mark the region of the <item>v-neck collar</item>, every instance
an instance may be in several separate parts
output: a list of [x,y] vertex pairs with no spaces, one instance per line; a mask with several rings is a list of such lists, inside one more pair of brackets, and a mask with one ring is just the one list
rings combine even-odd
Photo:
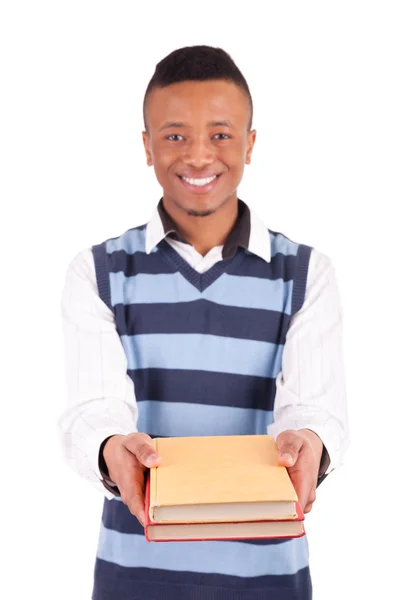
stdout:
[[242,248],[231,258],[219,261],[204,273],[199,273],[164,239],[159,243],[158,247],[164,256],[171,261],[178,270],[186,279],[190,283],[201,292],[205,291],[213,283],[224,273],[230,268],[232,268],[244,258],[245,252]]

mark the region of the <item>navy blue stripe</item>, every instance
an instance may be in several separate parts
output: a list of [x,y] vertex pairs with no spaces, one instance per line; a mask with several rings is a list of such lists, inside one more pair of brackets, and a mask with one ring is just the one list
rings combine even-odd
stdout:
[[292,295],[292,306],[291,315],[294,316],[301,308],[304,302],[307,280],[309,263],[312,249],[310,246],[300,245],[297,258],[298,260],[296,277],[294,280]]
[[148,274],[158,274],[173,273],[179,270],[170,262],[160,257],[160,253],[151,253],[148,255],[144,252],[137,252],[133,254],[129,254],[123,250],[118,250],[109,255],[110,272],[116,273],[118,272],[122,272],[128,277],[143,273]]
[[[129,254],[123,250],[117,250],[109,255],[109,264],[110,272],[116,273],[121,271],[128,277],[134,276],[141,273],[150,274],[157,274],[172,273],[178,271],[178,266],[171,261],[162,259],[162,253],[152,253],[148,255],[144,252],[137,252],[134,254]],[[236,275],[272,279],[282,278],[285,282],[294,278],[296,270],[297,257],[293,255],[286,255],[279,253],[272,257],[270,263],[268,263],[256,255],[248,254],[245,261],[240,261],[234,265],[230,271]]]
[[241,276],[271,279],[271,280],[282,279],[286,282],[291,280],[295,277],[297,265],[297,257],[293,255],[286,255],[279,253],[272,257],[270,262],[268,263],[260,257],[254,254],[246,256],[246,260],[233,267],[230,271],[233,274]]
[[136,397],[139,401],[148,399],[173,403],[180,402],[185,402],[202,405],[229,406],[239,408],[259,409],[272,412],[276,390],[276,382],[275,378],[270,378],[205,371],[197,371],[173,369],[148,369],[128,370],[128,373],[134,383]]
[[[105,527],[123,533],[140,535],[144,535],[144,531],[142,526],[136,518],[130,512],[127,506],[119,499],[110,500],[106,499],[103,507],[102,520]],[[284,539],[257,539],[253,540],[243,540],[242,543],[247,543],[259,545],[275,545],[287,541]],[[226,540],[227,544],[233,540]]]
[[145,599],[180,600],[234,600],[312,600],[312,587],[309,568],[305,567],[292,575],[272,575],[247,578],[215,574],[204,574],[181,571],[176,572],[160,569],[137,568],[121,567],[107,561],[97,558],[95,566],[95,579],[92,600],[141,600]]
[[108,257],[105,244],[99,244],[92,247],[98,291],[99,296],[108,307],[112,308],[111,300],[110,279],[107,261]]
[[200,299],[189,302],[118,305],[114,306],[116,324],[119,335],[201,333],[234,338],[254,340],[280,344],[284,344],[291,316],[277,311],[221,305],[204,299]]

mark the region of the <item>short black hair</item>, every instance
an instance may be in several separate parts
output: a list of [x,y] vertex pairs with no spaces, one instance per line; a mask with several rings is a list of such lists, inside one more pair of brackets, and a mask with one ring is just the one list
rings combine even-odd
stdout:
[[187,81],[225,80],[236,84],[248,97],[250,105],[250,114],[249,129],[251,129],[253,117],[253,103],[249,88],[245,78],[229,54],[221,48],[202,45],[197,45],[176,49],[160,61],[156,66],[155,71],[146,89],[143,104],[143,115],[146,127],[145,110],[147,98],[153,89],[166,87],[172,84]]

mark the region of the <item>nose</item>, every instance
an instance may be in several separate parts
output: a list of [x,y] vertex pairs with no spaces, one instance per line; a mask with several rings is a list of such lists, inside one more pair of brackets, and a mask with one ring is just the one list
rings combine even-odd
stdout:
[[202,137],[197,137],[189,140],[185,146],[185,150],[183,158],[184,163],[198,169],[202,168],[213,163],[215,158],[214,150],[209,140]]

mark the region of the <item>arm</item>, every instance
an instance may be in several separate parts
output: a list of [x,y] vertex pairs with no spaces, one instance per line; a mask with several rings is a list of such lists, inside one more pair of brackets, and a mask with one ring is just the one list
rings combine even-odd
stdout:
[[65,370],[67,387],[68,405],[59,420],[62,445],[65,457],[70,466],[81,476],[90,482],[109,498],[113,497],[111,481],[105,482],[103,477],[107,472],[101,473],[99,465],[99,451],[103,442],[112,435],[119,434],[125,435],[137,431],[137,408],[132,381],[126,373],[126,357],[115,326],[113,313],[98,296],[93,257],[91,250],[86,250],[77,255],[68,268],[61,302],[65,357]]
[[[286,443],[287,435],[298,432],[313,457],[313,464],[317,461],[316,471],[312,476],[315,480],[315,485],[322,480],[325,475],[342,465],[348,445],[348,425],[345,386],[345,376],[342,352],[342,312],[339,294],[333,266],[327,257],[313,250],[311,254],[305,301],[301,309],[293,318],[288,332],[282,358],[282,370],[277,379],[277,389],[274,410],[275,421],[267,431],[277,439],[278,445],[288,443],[293,446],[292,459],[296,459],[301,447],[292,439]],[[283,432],[289,432],[283,438]]]

